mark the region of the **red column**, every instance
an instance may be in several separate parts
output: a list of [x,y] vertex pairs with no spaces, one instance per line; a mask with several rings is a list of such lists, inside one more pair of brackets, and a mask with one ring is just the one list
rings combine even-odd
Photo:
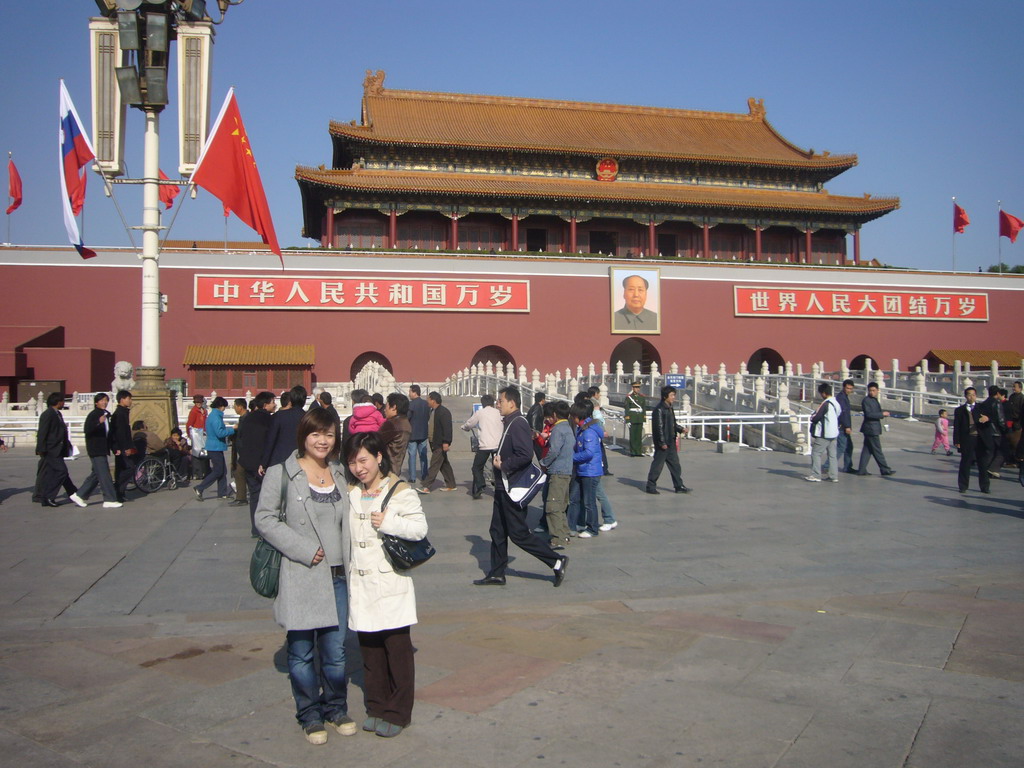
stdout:
[[853,255],[854,265],[860,265],[860,235],[859,229],[854,231],[853,236]]
[[458,249],[458,216],[452,213],[451,218],[449,246],[453,251]]
[[653,220],[650,220],[648,226],[648,258],[654,258],[657,256],[656,233],[656,226]]
[[703,229],[703,256],[706,260],[711,258],[710,249],[710,229],[708,224],[704,222]]
[[513,214],[511,221],[511,251],[519,251],[519,219],[518,214]]
[[397,239],[397,212],[392,209],[389,213],[389,247],[393,249],[398,248]]
[[755,227],[755,261],[760,262],[762,259],[762,230],[760,226]]
[[805,232],[805,263],[810,264],[812,263],[812,234],[809,228]]
[[569,252],[575,254],[577,250],[577,221],[575,216],[571,216],[569,223]]
[[326,212],[326,223],[324,236],[322,238],[322,247],[330,248],[334,246],[334,237],[335,233],[334,220],[334,211],[333,206],[328,206]]

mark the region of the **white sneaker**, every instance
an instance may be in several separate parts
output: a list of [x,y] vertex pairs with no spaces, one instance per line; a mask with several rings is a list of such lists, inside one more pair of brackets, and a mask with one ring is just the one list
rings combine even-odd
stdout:
[[605,532],[610,531],[616,528],[619,522],[615,521],[610,523],[605,523],[599,526],[599,530]]
[[805,479],[809,482],[821,482],[821,478],[812,476],[807,476]]
[[80,497],[77,493],[73,493],[69,495],[69,499],[78,506],[83,508],[88,506],[87,502]]
[[105,501],[103,504],[103,508],[119,508],[124,505],[120,502],[115,501],[113,502]]
[[579,538],[589,538],[593,537],[594,534],[590,533],[590,532],[585,530],[585,531],[580,532],[578,535]]

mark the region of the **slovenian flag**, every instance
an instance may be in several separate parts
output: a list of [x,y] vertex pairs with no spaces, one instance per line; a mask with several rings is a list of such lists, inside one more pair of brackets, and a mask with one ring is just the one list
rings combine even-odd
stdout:
[[92,258],[97,254],[84,246],[75,217],[80,213],[84,203],[86,182],[84,167],[96,157],[62,79],[60,85],[60,129],[59,133],[61,193],[65,225],[69,239],[83,258]]

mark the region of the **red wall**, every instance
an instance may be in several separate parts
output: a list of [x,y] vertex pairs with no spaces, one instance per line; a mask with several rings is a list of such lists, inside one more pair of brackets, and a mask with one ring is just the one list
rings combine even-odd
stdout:
[[[532,310],[524,315],[449,312],[193,310],[193,273],[223,274],[225,255],[220,263],[199,270],[161,268],[161,290],[169,296],[169,312],[161,320],[161,357],[169,378],[189,378],[181,364],[187,344],[316,344],[315,377],[320,382],[349,380],[352,360],[371,350],[389,359],[398,381],[438,381],[469,365],[478,349],[492,344],[507,349],[518,364],[547,373],[609,360],[615,346],[629,336],[610,334],[610,301],[607,265],[580,267],[564,261],[508,261],[430,258],[432,265],[444,264],[444,271],[412,272],[427,261],[408,257],[399,263],[403,277],[493,277],[499,265],[505,278],[530,280]],[[897,272],[899,283],[878,283],[908,288],[908,278],[924,289],[979,291],[989,294],[990,321],[974,322],[743,318],[733,316],[733,285],[756,285],[760,279],[786,285],[805,285],[807,268],[701,267],[662,266],[662,334],[643,337],[657,348],[663,364],[726,366],[732,373],[758,349],[767,346],[808,370],[812,362],[823,359],[830,370],[865,353],[887,368],[894,357],[910,369],[932,348],[995,349],[1010,347],[1024,301],[1024,279],[1002,278],[997,291],[990,288],[999,277],[988,275],[937,276],[933,274]],[[0,300],[8,323],[65,325],[68,347],[99,346],[113,351],[113,357],[139,363],[140,270],[137,266],[100,268],[90,264],[40,267],[6,264],[0,282]],[[356,275],[396,274],[394,257],[325,256],[320,267],[301,270],[307,274],[327,274],[339,266]],[[86,386],[79,369],[91,363],[67,353],[63,358],[46,358],[46,370],[35,369],[36,378],[67,378],[69,389],[96,389],[95,381]],[[831,287],[863,277],[854,269],[829,273]],[[45,284],[54,301],[40,302],[36,293],[18,287]],[[273,270],[262,268],[251,274],[271,275]],[[564,275],[578,269],[590,274]]]

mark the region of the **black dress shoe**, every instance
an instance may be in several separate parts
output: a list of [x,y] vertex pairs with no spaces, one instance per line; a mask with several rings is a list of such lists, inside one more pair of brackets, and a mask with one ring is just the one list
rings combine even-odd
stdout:
[[661,492],[656,489],[645,489],[645,492],[649,494],[655,495],[659,495],[660,493]]
[[676,488],[674,492],[677,493],[689,493],[692,489],[688,488],[690,487],[683,486],[679,488]]
[[558,587],[563,583],[565,576],[569,559],[567,555],[560,558],[560,567],[554,570],[554,587]]
[[490,585],[501,586],[506,585],[506,579],[502,576],[489,576],[473,581],[473,585],[484,586]]
[[855,474],[859,476],[868,476],[871,474],[870,473],[866,471],[860,472],[862,471],[858,471],[853,474]]
[[884,476],[891,476],[896,474],[895,471],[889,470],[891,471],[882,472],[881,475]]
[[62,506],[54,500],[44,499],[40,502],[43,507],[57,507]]

